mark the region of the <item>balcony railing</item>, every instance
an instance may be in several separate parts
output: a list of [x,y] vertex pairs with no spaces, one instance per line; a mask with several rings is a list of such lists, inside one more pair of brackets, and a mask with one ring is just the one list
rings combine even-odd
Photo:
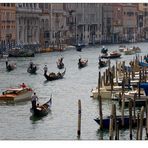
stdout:
[[24,12],[31,13],[29,12],[34,13],[42,13],[42,10],[38,8],[39,9],[27,8],[17,8],[16,11],[19,12]]

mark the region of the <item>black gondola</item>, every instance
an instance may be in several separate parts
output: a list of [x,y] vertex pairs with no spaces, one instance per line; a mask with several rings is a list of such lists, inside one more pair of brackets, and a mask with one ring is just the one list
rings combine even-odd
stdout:
[[28,73],[32,74],[36,74],[37,69],[38,69],[36,65],[35,65],[32,67],[29,66],[27,70]]
[[59,61],[55,62],[57,63],[57,67],[60,69],[63,69],[64,68],[63,57],[57,60]]
[[82,46],[80,45],[76,45],[76,50],[80,52],[82,51]]
[[88,60],[83,60],[79,59],[78,66],[80,68],[86,67],[87,66]]
[[108,65],[108,61],[104,61],[100,59],[99,60],[98,65],[99,63],[99,68],[102,68],[107,66]]
[[8,62],[6,62],[6,70],[9,72],[15,69],[16,68],[16,64],[8,64]]
[[101,53],[106,54],[107,54],[108,50],[108,49],[103,47],[101,50]]
[[36,106],[36,108],[31,108],[30,111],[31,112],[33,116],[40,117],[46,116],[50,110],[52,102],[51,97],[50,100],[43,104],[44,105]]
[[47,80],[48,81],[57,80],[58,79],[62,79],[65,74],[66,70],[66,67],[64,71],[64,72],[61,73],[59,72],[56,74],[52,72],[48,74],[50,75],[47,75],[47,72],[44,72],[44,75]]

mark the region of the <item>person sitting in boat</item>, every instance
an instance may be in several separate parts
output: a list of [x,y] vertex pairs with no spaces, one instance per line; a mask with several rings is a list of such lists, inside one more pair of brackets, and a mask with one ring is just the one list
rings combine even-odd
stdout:
[[57,76],[62,76],[60,72],[59,73],[58,71]]
[[48,69],[47,65],[45,65],[43,69],[44,69],[44,73],[47,73]]
[[36,101],[38,101],[39,100],[37,95],[36,94],[35,92],[31,98],[32,104],[32,108],[35,109],[36,107]]
[[23,83],[20,85],[23,89],[27,87],[25,84],[26,83]]
[[56,77],[56,74],[53,72],[52,71],[49,75],[49,77]]

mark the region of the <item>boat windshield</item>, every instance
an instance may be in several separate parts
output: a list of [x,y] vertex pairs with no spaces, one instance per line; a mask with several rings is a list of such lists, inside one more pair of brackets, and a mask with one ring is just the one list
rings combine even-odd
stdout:
[[3,92],[3,94],[16,94],[24,89],[20,88],[16,88],[18,89],[9,89]]

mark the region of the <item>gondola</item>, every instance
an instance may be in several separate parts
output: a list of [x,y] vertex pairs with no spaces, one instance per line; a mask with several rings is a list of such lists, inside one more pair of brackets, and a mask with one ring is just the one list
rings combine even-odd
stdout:
[[115,51],[113,51],[113,52],[105,54],[102,55],[101,58],[111,59],[116,58],[120,58],[121,56],[121,54]]
[[77,43],[79,44],[75,45],[77,51],[81,52],[82,50],[83,47],[84,49],[85,45],[81,43]]
[[15,69],[16,68],[16,64],[8,64],[8,62],[6,62],[6,70],[9,72]]
[[101,49],[101,53],[106,54],[107,54],[108,50],[108,49],[104,47]]
[[30,108],[30,112],[31,112],[33,116],[40,117],[46,116],[50,110],[52,102],[52,101],[51,97],[50,100],[43,104],[44,105],[36,106],[36,108]]
[[79,59],[78,66],[78,68],[82,68],[87,66],[88,60],[83,60]]
[[57,67],[60,69],[63,69],[64,67],[63,58],[59,58],[61,59],[57,59],[59,60],[55,63],[57,63]]
[[64,71],[64,72],[61,73],[59,72],[56,74],[52,72],[47,75],[47,72],[44,72],[44,75],[47,80],[48,81],[57,80],[58,79],[62,79],[65,74],[66,70],[66,67]]
[[[129,128],[129,116],[124,116],[123,118],[124,122],[124,126],[122,127],[122,116],[116,116],[116,120],[118,121],[119,128],[125,128]],[[103,128],[105,129],[109,129],[110,120],[110,116],[108,116],[104,118],[103,121]],[[132,122],[133,124],[132,125],[133,127],[137,126],[137,119],[136,117],[136,121],[135,124],[133,120],[135,119],[133,118],[132,118]],[[96,121],[100,126],[100,120],[101,119],[98,118],[94,119]],[[146,118],[144,116],[143,121],[144,126],[146,122]]]
[[82,51],[82,46],[80,45],[76,45],[76,50],[80,52]]
[[38,69],[36,65],[35,65],[31,68],[30,66],[28,67],[27,72],[31,74],[36,74],[37,69]]
[[101,68],[102,68],[107,66],[109,62],[108,61],[104,61],[100,59],[99,60],[98,64],[100,69]]

